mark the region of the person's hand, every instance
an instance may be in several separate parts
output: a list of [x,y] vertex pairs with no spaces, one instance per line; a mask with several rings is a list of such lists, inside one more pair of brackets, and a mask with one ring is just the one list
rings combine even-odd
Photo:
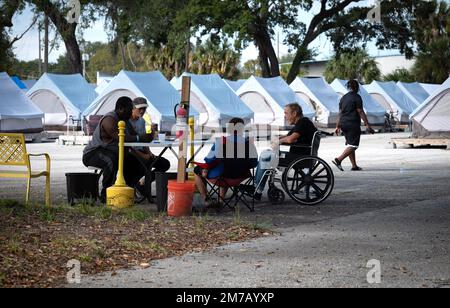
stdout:
[[338,137],[341,133],[341,127],[337,127],[335,131],[336,135],[338,135]]
[[372,128],[371,126],[367,126],[367,130],[366,128],[368,134],[373,134],[371,135],[375,134],[375,132]]
[[153,135],[151,134],[141,134],[143,135],[139,135],[139,141],[143,143],[149,143],[153,141]]

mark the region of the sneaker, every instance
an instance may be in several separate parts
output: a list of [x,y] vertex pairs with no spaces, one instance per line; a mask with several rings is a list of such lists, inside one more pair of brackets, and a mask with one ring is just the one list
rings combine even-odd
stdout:
[[341,164],[341,160],[340,162],[337,158],[332,161],[335,166],[341,171],[344,172],[344,170]]
[[138,184],[135,188],[135,203],[140,204],[142,204],[146,199],[145,191],[145,187],[143,185]]
[[255,193],[253,196],[254,200],[257,201],[261,201],[262,199],[262,194],[260,193]]

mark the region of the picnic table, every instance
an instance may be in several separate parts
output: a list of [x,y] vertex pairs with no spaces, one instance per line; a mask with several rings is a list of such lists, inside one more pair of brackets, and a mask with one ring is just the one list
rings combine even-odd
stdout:
[[[176,150],[178,150],[180,143],[178,140],[167,140],[165,141],[154,141],[150,143],[125,143],[125,147],[145,147],[163,149],[160,153],[154,160],[149,168],[146,170],[146,196],[150,203],[153,203],[152,189],[150,183],[150,178],[148,178],[149,172],[147,172],[152,170],[154,166],[161,157],[168,151],[169,151],[179,160],[179,155]],[[187,141],[187,148],[191,147],[192,145],[197,148],[192,156],[188,161],[187,164],[188,165],[192,163],[203,148],[207,145],[214,145],[214,140],[209,139],[207,140],[201,140]]]

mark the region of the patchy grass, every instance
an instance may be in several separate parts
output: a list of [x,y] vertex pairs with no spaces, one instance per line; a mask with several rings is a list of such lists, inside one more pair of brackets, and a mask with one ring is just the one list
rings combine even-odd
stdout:
[[231,220],[203,216],[174,219],[142,209],[135,208],[121,211],[116,211],[103,207],[96,207],[86,203],[73,207],[66,206],[48,207],[25,206],[13,201],[0,200],[0,287],[55,287],[64,285],[67,272],[67,262],[74,259],[80,261],[83,275],[89,275],[137,266],[159,259],[182,255],[192,251],[199,252],[221,245],[266,235],[268,231],[256,225],[247,225],[242,223],[239,215]]

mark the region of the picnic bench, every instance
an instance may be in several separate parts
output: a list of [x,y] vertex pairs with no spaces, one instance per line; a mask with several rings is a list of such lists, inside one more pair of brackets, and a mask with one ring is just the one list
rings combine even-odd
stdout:
[[[14,167],[14,169],[8,170],[0,170],[0,178],[4,178],[27,179],[26,203],[29,204],[31,185],[31,179],[42,177],[46,177],[45,201],[47,206],[50,206],[50,170],[51,162],[50,157],[47,153],[41,154],[29,154],[26,149],[25,138],[23,134],[16,134],[0,133],[0,166]],[[31,162],[31,157],[45,157],[46,161],[46,171],[32,171]],[[23,170],[16,170],[16,167],[24,167]]]

